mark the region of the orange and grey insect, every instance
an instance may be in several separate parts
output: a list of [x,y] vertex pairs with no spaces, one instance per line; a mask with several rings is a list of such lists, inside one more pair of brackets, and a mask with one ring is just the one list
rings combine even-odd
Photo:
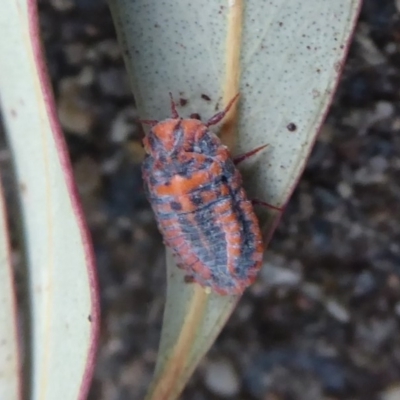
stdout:
[[171,248],[180,268],[186,272],[186,280],[208,287],[221,295],[239,294],[254,281],[262,262],[263,246],[259,224],[254,212],[252,203],[248,199],[242,184],[242,178],[235,164],[254,154],[266,146],[262,146],[233,160],[227,148],[208,127],[219,123],[239,96],[234,98],[223,111],[216,114],[205,123],[195,119],[183,119],[179,117],[171,95],[172,118],[161,121],[141,121],[153,126],[143,142],[147,154],[142,167],[145,188],[166,245]]

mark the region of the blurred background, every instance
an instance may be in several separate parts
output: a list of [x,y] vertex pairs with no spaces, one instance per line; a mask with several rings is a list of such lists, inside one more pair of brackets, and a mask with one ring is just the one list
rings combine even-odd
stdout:
[[[181,399],[296,400],[332,400],[337,399],[400,400],[400,11],[400,0],[365,0],[357,30],[334,102],[303,176],[288,206],[266,255],[266,261],[256,284],[247,290],[227,325],[191,380]],[[42,33],[61,123],[64,130],[83,206],[94,243],[101,289],[102,323],[101,343],[90,399],[109,400],[142,399],[151,378],[156,358],[165,294],[164,251],[154,218],[143,193],[140,164],[144,156],[134,103],[107,4],[101,0],[39,0]],[[9,204],[11,224],[15,229],[15,193],[10,156],[1,133],[0,166]],[[16,233],[13,255],[18,278],[24,281]]]

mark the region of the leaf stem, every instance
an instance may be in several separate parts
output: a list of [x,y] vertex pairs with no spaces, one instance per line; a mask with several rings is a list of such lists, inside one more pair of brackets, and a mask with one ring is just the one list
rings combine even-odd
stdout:
[[[229,0],[229,8],[227,26],[226,55],[226,63],[225,80],[223,88],[223,98],[224,104],[228,104],[233,97],[239,93],[240,79],[240,73],[241,71],[240,64],[242,37],[242,30],[244,7],[244,0]],[[237,105],[234,105],[225,118],[219,135],[224,144],[233,150],[235,143],[235,131],[237,119]]]
[[191,298],[179,336],[173,349],[169,356],[169,359],[158,375],[162,378],[154,380],[154,385],[150,390],[146,400],[172,400],[178,397],[183,388],[183,382],[180,382],[184,370],[188,363],[194,340],[200,324],[202,323],[204,311],[208,300],[208,295],[206,291],[198,285],[194,283],[194,288],[193,297]]

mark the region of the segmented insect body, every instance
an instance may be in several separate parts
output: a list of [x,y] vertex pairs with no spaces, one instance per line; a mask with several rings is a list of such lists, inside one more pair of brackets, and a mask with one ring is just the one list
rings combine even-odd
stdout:
[[263,248],[260,228],[251,203],[248,199],[242,185],[242,179],[228,150],[208,128],[221,120],[235,99],[228,106],[222,113],[218,113],[205,124],[195,119],[180,119],[171,97],[173,118],[159,122],[153,121],[153,127],[143,141],[147,155],[142,167],[145,188],[166,245],[171,248],[178,262],[178,266],[186,271],[187,281],[193,281],[210,288],[221,295],[242,293],[254,280],[262,262]]

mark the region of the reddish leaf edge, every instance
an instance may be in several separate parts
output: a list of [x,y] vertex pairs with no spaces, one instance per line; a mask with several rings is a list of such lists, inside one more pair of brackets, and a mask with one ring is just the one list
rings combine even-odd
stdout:
[[66,144],[58,119],[53,92],[47,70],[44,53],[40,36],[40,30],[38,8],[36,0],[27,0],[28,20],[28,28],[33,54],[46,109],[59,157],[73,210],[75,214],[80,232],[85,254],[85,258],[90,286],[91,306],[92,306],[89,317],[91,321],[91,335],[90,344],[86,366],[79,393],[78,399],[82,400],[86,399],[89,391],[93,376],[95,365],[100,332],[100,309],[99,290],[94,253],[92,244],[89,232],[79,198],[77,187],[74,178]]

